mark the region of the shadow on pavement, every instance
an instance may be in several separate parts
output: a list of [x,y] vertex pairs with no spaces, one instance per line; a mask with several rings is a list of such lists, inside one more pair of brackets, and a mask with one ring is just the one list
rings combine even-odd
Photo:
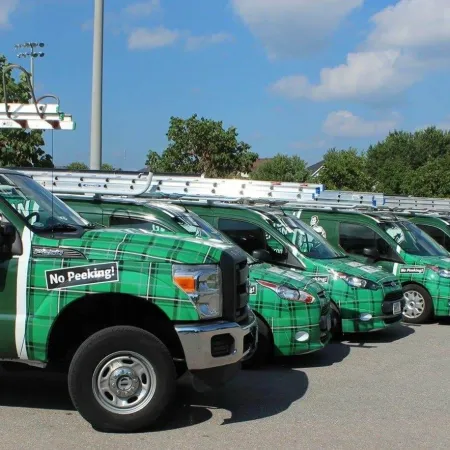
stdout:
[[69,396],[67,384],[67,376],[45,372],[41,369],[33,368],[29,368],[20,364],[10,363],[10,366],[2,362],[2,366],[13,369],[6,371],[0,368],[0,375],[2,378],[0,385],[0,406],[61,410],[76,411]]
[[[220,424],[224,425],[255,420],[274,416],[288,409],[292,403],[303,397],[308,388],[308,378],[303,371],[271,366],[258,370],[242,371],[235,378],[219,389],[196,392],[192,386],[190,375],[183,377],[178,384],[178,393],[172,418],[160,431],[187,427],[206,422],[213,417],[212,411],[216,409],[226,410],[219,414],[224,417]],[[66,376],[45,372],[39,369],[26,368],[26,370],[0,371],[1,380],[0,387],[0,406],[20,408],[32,408],[62,410],[70,414],[78,414],[73,406],[68,392]],[[152,430],[153,434],[160,430]]]
[[[391,343],[407,337],[416,331],[408,324],[398,323],[390,327],[368,333],[361,333],[347,334],[342,337],[341,342],[349,347],[368,348],[377,348],[377,344]],[[373,345],[366,345],[368,344],[375,344]]]
[[218,409],[225,410],[225,418],[219,420],[219,425],[226,425],[235,423],[248,422],[277,415],[288,409],[292,403],[302,398],[307,391],[309,382],[306,374],[302,371],[278,367],[267,366],[259,370],[244,370],[236,378],[220,389],[200,393],[187,386],[180,389],[180,395],[176,412],[174,418],[166,425],[162,431],[181,428],[199,424],[210,420],[213,416],[212,410]]
[[332,340],[326,347],[318,351],[303,355],[287,357],[280,357],[275,360],[275,364],[283,367],[296,368],[328,367],[341,362],[350,354],[350,346]]
[[439,325],[443,325],[450,326],[450,317],[441,317],[437,319],[438,326]]

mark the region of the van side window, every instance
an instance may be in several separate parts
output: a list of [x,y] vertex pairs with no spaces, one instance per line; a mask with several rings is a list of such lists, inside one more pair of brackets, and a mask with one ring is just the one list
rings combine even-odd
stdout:
[[286,249],[281,244],[262,228],[251,223],[239,220],[225,219],[219,219],[218,224],[218,229],[226,235],[245,251],[251,255],[254,250],[266,250],[270,252],[273,259],[277,261],[284,260],[286,257]]
[[450,238],[443,231],[436,227],[429,225],[419,224],[415,224],[426,233],[430,235],[436,242],[442,246],[447,250],[449,250],[450,248]]
[[160,232],[167,232],[172,233],[172,231],[161,225],[157,223],[143,219],[136,218],[116,215],[112,215],[110,219],[110,227],[141,228],[149,231]]
[[375,231],[364,225],[341,222],[339,225],[339,245],[349,254],[363,255],[364,248],[378,249],[381,257],[387,257],[391,259],[393,252],[389,244],[379,235]]

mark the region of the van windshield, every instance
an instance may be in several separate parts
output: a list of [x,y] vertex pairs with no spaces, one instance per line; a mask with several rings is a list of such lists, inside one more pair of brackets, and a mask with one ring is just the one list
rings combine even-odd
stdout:
[[388,222],[382,222],[378,225],[407,253],[419,256],[448,256],[448,253],[427,234],[414,224],[408,221],[402,221]]
[[[210,224],[195,213],[181,213],[173,217],[173,220],[186,231],[193,236],[200,238],[214,239],[227,244],[236,245],[234,241],[229,238],[224,234],[212,227]],[[247,253],[247,260],[249,264],[257,263],[257,260]]]
[[346,258],[345,254],[332,247],[329,242],[312,229],[306,225],[300,220],[294,217],[287,216],[271,215],[269,221],[270,225],[276,229],[288,239],[304,256],[316,259],[325,259]]
[[36,231],[51,231],[56,229],[69,231],[89,226],[89,223],[57,197],[28,176],[14,173],[0,173],[0,197],[24,217],[27,223]]

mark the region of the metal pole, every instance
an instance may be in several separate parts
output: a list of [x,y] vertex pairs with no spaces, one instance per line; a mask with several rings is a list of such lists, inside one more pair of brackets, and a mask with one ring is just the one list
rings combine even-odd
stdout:
[[104,0],[95,0],[94,25],[93,60],[92,91],[91,133],[90,162],[90,166],[91,170],[100,170],[102,159],[102,89],[103,67],[103,32],[104,10]]
[[[34,58],[33,54],[31,56],[30,69],[31,86],[32,86],[34,92]],[[33,53],[33,49],[32,48],[32,53]],[[32,102],[32,100],[29,101]]]

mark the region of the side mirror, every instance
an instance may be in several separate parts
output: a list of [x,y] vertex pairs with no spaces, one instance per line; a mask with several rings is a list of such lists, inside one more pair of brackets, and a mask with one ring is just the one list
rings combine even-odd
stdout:
[[6,238],[10,238],[15,236],[16,230],[14,226],[12,224],[8,223],[3,223],[1,224],[0,225],[0,232],[1,236]]
[[259,250],[254,250],[252,253],[253,258],[260,261],[267,262],[271,261],[271,255],[267,250],[261,249],[257,249]]
[[375,248],[364,248],[363,251],[363,255],[369,258],[374,260],[378,260],[380,258],[380,254],[379,251]]

